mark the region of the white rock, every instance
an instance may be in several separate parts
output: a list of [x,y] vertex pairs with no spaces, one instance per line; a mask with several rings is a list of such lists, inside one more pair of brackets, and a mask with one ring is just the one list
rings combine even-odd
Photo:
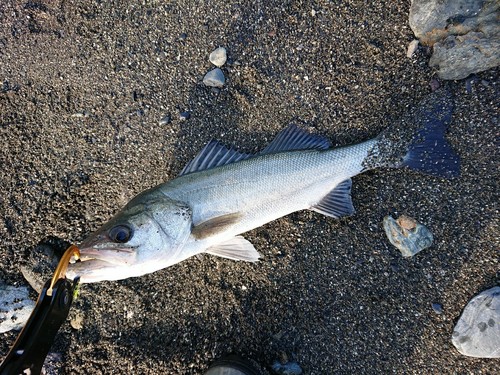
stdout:
[[203,83],[207,86],[214,87],[219,87],[217,88],[223,87],[225,82],[225,78],[223,73],[221,69],[217,68],[215,68],[207,73],[203,79]]
[[460,353],[467,356],[483,358],[500,358],[500,287],[494,287],[481,293],[475,297],[468,303],[454,329],[452,337],[452,343]]
[[419,44],[419,41],[417,40],[413,40],[413,41],[409,43],[407,50],[407,57],[410,58],[411,58],[417,49]]
[[21,329],[29,318],[35,306],[35,302],[28,298],[28,287],[17,287],[6,285],[0,281],[0,333],[8,332],[8,331]]
[[220,67],[224,65],[227,60],[227,52],[225,48],[223,47],[219,47],[212,52],[209,57],[210,62],[218,67]]

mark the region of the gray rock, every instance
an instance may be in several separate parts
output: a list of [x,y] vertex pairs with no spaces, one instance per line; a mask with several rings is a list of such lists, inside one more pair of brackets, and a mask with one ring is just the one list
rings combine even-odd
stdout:
[[212,87],[223,87],[225,82],[225,78],[223,73],[221,69],[217,68],[215,68],[207,73],[203,79],[203,83],[207,86]]
[[410,10],[409,21],[411,28],[422,44],[434,47],[434,54],[429,65],[438,67],[438,76],[443,79],[462,79],[473,73],[479,72],[500,65],[500,25],[498,21],[500,2],[493,0],[413,0]]
[[389,240],[394,246],[398,248],[404,257],[409,257],[413,256],[422,250],[432,245],[433,239],[433,235],[424,225],[420,224],[410,217],[403,215],[396,220],[389,215],[384,218],[383,223],[384,229]]
[[7,285],[0,280],[0,333],[8,332],[8,331],[21,329],[29,318],[31,313],[35,306],[35,302],[28,298],[28,287],[16,287]]
[[452,343],[460,353],[467,356],[483,358],[500,358],[500,287],[497,286],[482,292],[474,298],[468,303],[454,329],[452,337]]
[[416,37],[424,44],[431,45],[438,40],[442,40],[444,35],[448,35],[453,30],[445,30],[449,27],[460,27],[462,31],[470,31],[472,28],[472,19],[480,13],[484,1],[480,0],[413,0],[411,4],[409,15],[409,24]]
[[471,32],[462,36],[449,36],[442,42],[438,42],[434,44],[434,51],[429,63],[429,66],[438,68],[438,75],[441,79],[448,80],[456,80],[463,79],[471,74],[486,70],[500,65],[500,38],[489,38],[480,32]]
[[227,60],[227,52],[225,48],[223,47],[219,47],[212,52],[210,53],[209,58],[210,62],[216,66],[219,67],[223,66]]

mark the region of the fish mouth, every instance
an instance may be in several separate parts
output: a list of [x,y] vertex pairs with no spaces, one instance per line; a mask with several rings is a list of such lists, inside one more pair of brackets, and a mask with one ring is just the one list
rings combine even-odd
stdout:
[[80,261],[70,263],[65,276],[70,279],[80,278],[80,282],[84,283],[97,282],[105,280],[116,280],[122,278],[124,270],[134,265],[137,257],[137,253],[133,247],[113,246],[93,246],[95,247],[80,248]]
[[133,264],[136,258],[136,253],[135,248],[129,247],[111,247],[100,247],[80,248],[80,260],[84,263],[92,260],[96,260],[113,265],[120,266]]

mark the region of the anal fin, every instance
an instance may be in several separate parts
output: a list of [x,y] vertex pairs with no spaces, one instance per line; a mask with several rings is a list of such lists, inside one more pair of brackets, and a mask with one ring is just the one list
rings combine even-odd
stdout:
[[234,260],[239,260],[243,261],[254,262],[258,261],[260,254],[256,250],[252,244],[247,240],[241,236],[236,236],[227,241],[214,246],[207,249],[205,252],[214,255]]
[[322,199],[319,203],[309,209],[327,216],[338,218],[345,216],[350,216],[356,212],[352,203],[351,192],[352,183],[351,179],[347,179],[339,184]]

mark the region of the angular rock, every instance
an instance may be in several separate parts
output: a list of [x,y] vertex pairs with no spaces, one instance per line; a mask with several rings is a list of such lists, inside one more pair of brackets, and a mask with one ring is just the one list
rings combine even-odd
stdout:
[[223,73],[221,69],[217,68],[215,68],[207,73],[203,79],[203,83],[207,86],[212,87],[219,87],[217,88],[223,87],[225,82],[225,78]]
[[452,336],[452,343],[460,353],[467,356],[483,358],[500,358],[500,287],[497,286],[484,291],[475,297],[468,303],[454,329]]
[[453,34],[457,34],[459,29],[463,34],[473,29],[475,22],[473,19],[481,12],[484,1],[480,0],[413,0],[411,4],[409,15],[409,24],[416,37],[425,45],[431,45],[435,42],[443,39],[447,36]]
[[28,287],[16,287],[7,285],[0,281],[0,333],[8,332],[8,331],[21,329],[29,318],[31,313],[35,306],[35,302],[29,299],[28,291]]
[[471,74],[486,70],[500,65],[500,38],[487,38],[482,32],[469,32],[468,34],[460,36],[449,36],[442,42],[438,42],[434,44],[434,52],[429,62],[429,66],[438,68],[438,77],[445,80],[457,80],[466,78]]
[[433,235],[424,225],[420,224],[410,217],[403,215],[396,220],[389,215],[384,218],[383,223],[384,229],[389,240],[394,246],[398,248],[404,257],[409,257],[413,256],[424,249],[432,245],[433,239]]
[[209,58],[210,62],[216,66],[219,67],[223,66],[227,60],[227,52],[225,48],[223,47],[219,47],[212,52],[210,53]]
[[434,46],[434,54],[429,65],[439,67],[438,76],[443,79],[462,79],[473,73],[479,72],[500,65],[500,25],[498,21],[500,4],[497,0],[413,0],[410,10],[409,22],[413,31],[423,45]]

